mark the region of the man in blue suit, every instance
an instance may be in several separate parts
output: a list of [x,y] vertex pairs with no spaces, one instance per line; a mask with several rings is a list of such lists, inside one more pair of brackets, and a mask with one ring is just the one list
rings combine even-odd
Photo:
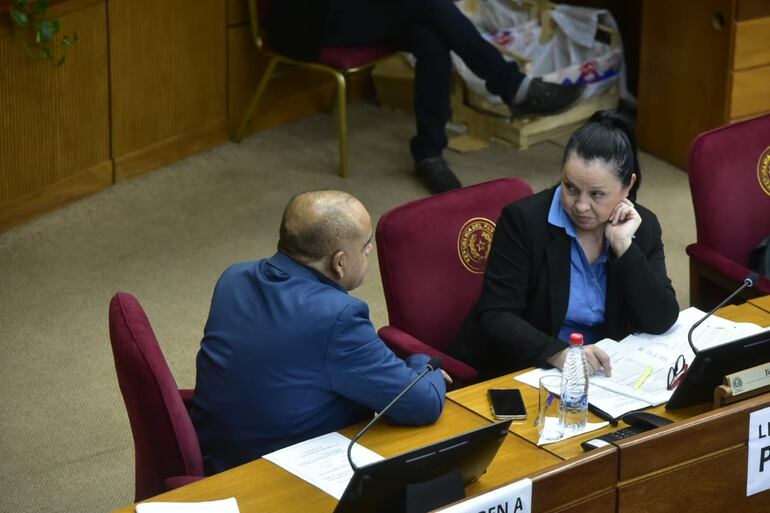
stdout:
[[[340,191],[317,191],[299,194],[289,202],[282,219],[277,253],[268,259],[239,263],[225,270],[215,287],[208,319],[197,360],[197,379],[191,414],[201,445],[207,474],[217,473],[281,448],[353,424],[382,409],[426,367],[427,355],[416,355],[404,361],[396,357],[379,338],[370,320],[366,303],[346,293],[362,283],[371,249],[372,227],[370,217],[363,205],[353,196]],[[434,422],[442,412],[446,385],[441,371],[430,372],[386,414],[392,422],[419,425]]]

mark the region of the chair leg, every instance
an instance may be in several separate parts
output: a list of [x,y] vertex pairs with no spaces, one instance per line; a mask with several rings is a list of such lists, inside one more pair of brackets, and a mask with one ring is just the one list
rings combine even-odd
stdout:
[[240,124],[232,136],[234,142],[239,143],[242,139],[250,123],[268,83],[272,77],[276,65],[278,60],[273,57],[269,62],[255,92],[250,100],[248,105],[241,118]]
[[344,178],[348,176],[348,157],[347,134],[347,121],[346,108],[347,104],[346,85],[346,81],[345,76],[341,73],[335,73],[335,77],[337,82],[338,123],[339,129],[339,149],[340,171],[340,176]]

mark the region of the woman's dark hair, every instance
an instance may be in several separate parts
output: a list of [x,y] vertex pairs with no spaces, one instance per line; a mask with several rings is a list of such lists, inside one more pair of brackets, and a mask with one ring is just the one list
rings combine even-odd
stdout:
[[565,149],[562,168],[569,158],[576,157],[586,161],[601,160],[611,164],[624,187],[629,185],[632,175],[636,173],[636,180],[629,193],[629,199],[635,202],[637,191],[641,182],[641,175],[638,160],[635,135],[630,123],[625,116],[616,111],[597,111],[590,117],[588,121],[572,134]]

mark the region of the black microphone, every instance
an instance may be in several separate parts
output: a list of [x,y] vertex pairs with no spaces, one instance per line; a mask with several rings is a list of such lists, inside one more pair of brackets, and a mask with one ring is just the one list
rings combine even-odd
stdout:
[[697,355],[699,351],[695,347],[692,340],[692,335],[693,331],[717,310],[722,307],[742,291],[746,288],[753,287],[756,282],[758,281],[759,277],[758,273],[752,272],[749,276],[745,278],[743,284],[738,289],[693,325],[688,332],[688,341],[695,355]]
[[354,471],[358,469],[358,465],[355,465],[351,457],[351,452],[354,445],[371,427],[383,415],[420,380],[428,373],[441,368],[442,361],[442,357],[432,357],[427,363],[425,369],[405,388],[387,405],[378,413],[374,417],[364,428],[360,430],[356,436],[351,441],[347,450],[347,456],[351,466]]

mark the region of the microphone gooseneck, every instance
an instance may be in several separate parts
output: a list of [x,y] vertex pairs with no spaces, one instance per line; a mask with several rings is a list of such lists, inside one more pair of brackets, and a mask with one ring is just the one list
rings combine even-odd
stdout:
[[379,412],[373,418],[364,428],[359,431],[349,444],[347,450],[347,457],[351,466],[354,471],[359,467],[352,461],[351,452],[354,445],[370,428],[383,415],[403,396],[419,381],[427,374],[441,367],[442,361],[442,357],[432,357],[427,363],[425,369],[411,382],[389,403]]
[[723,301],[703,317],[695,323],[693,324],[688,333],[688,341],[693,353],[697,355],[699,351],[695,346],[692,340],[692,335],[695,329],[714,313],[717,310],[722,307],[742,291],[746,288],[753,287],[759,277],[757,273],[754,272],[745,278],[743,284]]

